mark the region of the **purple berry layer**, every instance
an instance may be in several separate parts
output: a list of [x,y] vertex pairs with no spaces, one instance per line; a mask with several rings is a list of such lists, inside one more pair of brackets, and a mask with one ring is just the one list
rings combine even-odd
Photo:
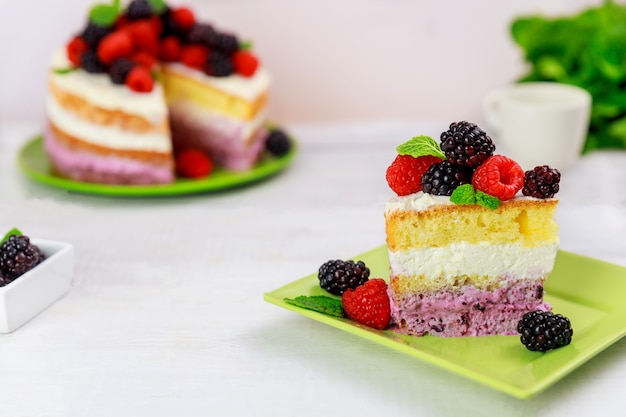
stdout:
[[550,305],[543,301],[543,287],[540,280],[519,280],[510,282],[506,285],[494,291],[479,290],[472,286],[466,286],[457,291],[445,291],[401,296],[396,299],[390,295],[393,329],[400,333],[421,336],[427,334],[446,337],[500,335],[517,335],[517,323],[526,312],[537,310],[547,311],[551,309]]

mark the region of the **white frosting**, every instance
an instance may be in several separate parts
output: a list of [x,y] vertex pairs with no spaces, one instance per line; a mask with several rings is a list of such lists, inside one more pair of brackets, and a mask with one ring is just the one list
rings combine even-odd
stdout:
[[56,74],[53,69],[66,69],[72,67],[63,50],[54,52],[52,60],[51,82],[62,90],[85,100],[94,106],[108,110],[119,110],[125,113],[142,117],[151,123],[160,124],[167,116],[167,110],[163,96],[162,86],[156,82],[152,91],[147,93],[134,92],[124,85],[115,85],[107,74],[92,74],[80,69],[63,74]]
[[[416,211],[423,211],[435,206],[449,205],[453,205],[456,203],[451,202],[449,196],[441,196],[424,193],[420,191],[409,195],[393,197],[386,202],[386,213],[409,210]],[[519,196],[514,197],[514,200],[540,200],[533,197],[519,195]]]
[[270,73],[264,68],[260,66],[252,77],[246,77],[236,74],[231,75],[227,77],[214,77],[206,75],[202,72],[186,66],[180,63],[167,63],[162,65],[172,72],[179,73],[234,96],[250,101],[254,100],[267,91],[271,81]]
[[64,132],[70,135],[92,144],[116,149],[167,152],[171,152],[171,142],[169,136],[164,133],[151,132],[147,133],[136,133],[122,130],[116,127],[112,127],[94,124],[78,117],[74,114],[66,110],[55,101],[54,97],[49,96],[47,100],[47,112],[49,120],[57,127]]
[[[493,244],[485,242],[474,244],[460,242],[441,247],[432,247],[415,250],[399,251],[395,252],[389,251],[389,259],[392,266],[394,275],[418,276],[423,275],[431,279],[449,281],[450,286],[454,283],[455,277],[467,275],[486,276],[491,277],[506,276],[524,279],[536,279],[544,277],[553,269],[558,247],[558,242],[532,247],[525,247],[518,243],[504,244]],[[532,262],[527,261],[532,258]]]

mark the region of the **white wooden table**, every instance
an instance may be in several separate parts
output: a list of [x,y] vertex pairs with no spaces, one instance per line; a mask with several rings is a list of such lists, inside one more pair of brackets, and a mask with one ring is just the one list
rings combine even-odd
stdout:
[[[31,417],[194,416],[319,416],[323,415],[406,416],[618,416],[626,410],[626,340],[621,340],[539,396],[524,402],[384,347],[360,339],[264,302],[262,294],[313,272],[329,258],[349,258],[384,243],[383,208],[390,195],[383,173],[395,155],[394,146],[416,134],[437,135],[446,125],[434,123],[399,124],[305,125],[288,127],[300,143],[299,153],[289,170],[263,183],[229,192],[169,198],[117,198],[72,194],[24,179],[16,165],[17,148],[41,129],[37,123],[0,126],[0,230],[16,226],[33,237],[71,242],[77,251],[73,289],[62,299],[14,333],[0,336],[0,416]],[[561,248],[626,266],[626,152],[590,154],[564,173],[558,215],[561,230]]]

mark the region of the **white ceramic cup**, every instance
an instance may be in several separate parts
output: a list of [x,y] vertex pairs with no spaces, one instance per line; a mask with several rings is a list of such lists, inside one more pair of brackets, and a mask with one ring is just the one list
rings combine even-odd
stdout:
[[[510,85],[490,93],[485,98],[484,109],[489,132],[497,146],[496,153],[504,154],[518,162],[525,171],[540,165],[545,165],[562,170],[571,165],[580,155],[588,132],[592,98],[586,90],[575,86],[552,82],[528,82]],[[498,149],[501,144],[504,149]]]

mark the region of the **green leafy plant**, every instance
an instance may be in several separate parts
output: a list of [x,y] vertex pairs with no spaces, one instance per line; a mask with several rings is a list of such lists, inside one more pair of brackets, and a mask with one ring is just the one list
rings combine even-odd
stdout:
[[510,28],[514,40],[524,52],[524,58],[531,65],[528,72],[518,82],[537,81],[553,81],[579,86],[589,91],[593,99],[589,132],[583,152],[603,148],[626,148],[626,6],[618,4],[611,0],[607,0],[601,5],[587,9],[575,15],[551,18],[539,15],[516,18]]

